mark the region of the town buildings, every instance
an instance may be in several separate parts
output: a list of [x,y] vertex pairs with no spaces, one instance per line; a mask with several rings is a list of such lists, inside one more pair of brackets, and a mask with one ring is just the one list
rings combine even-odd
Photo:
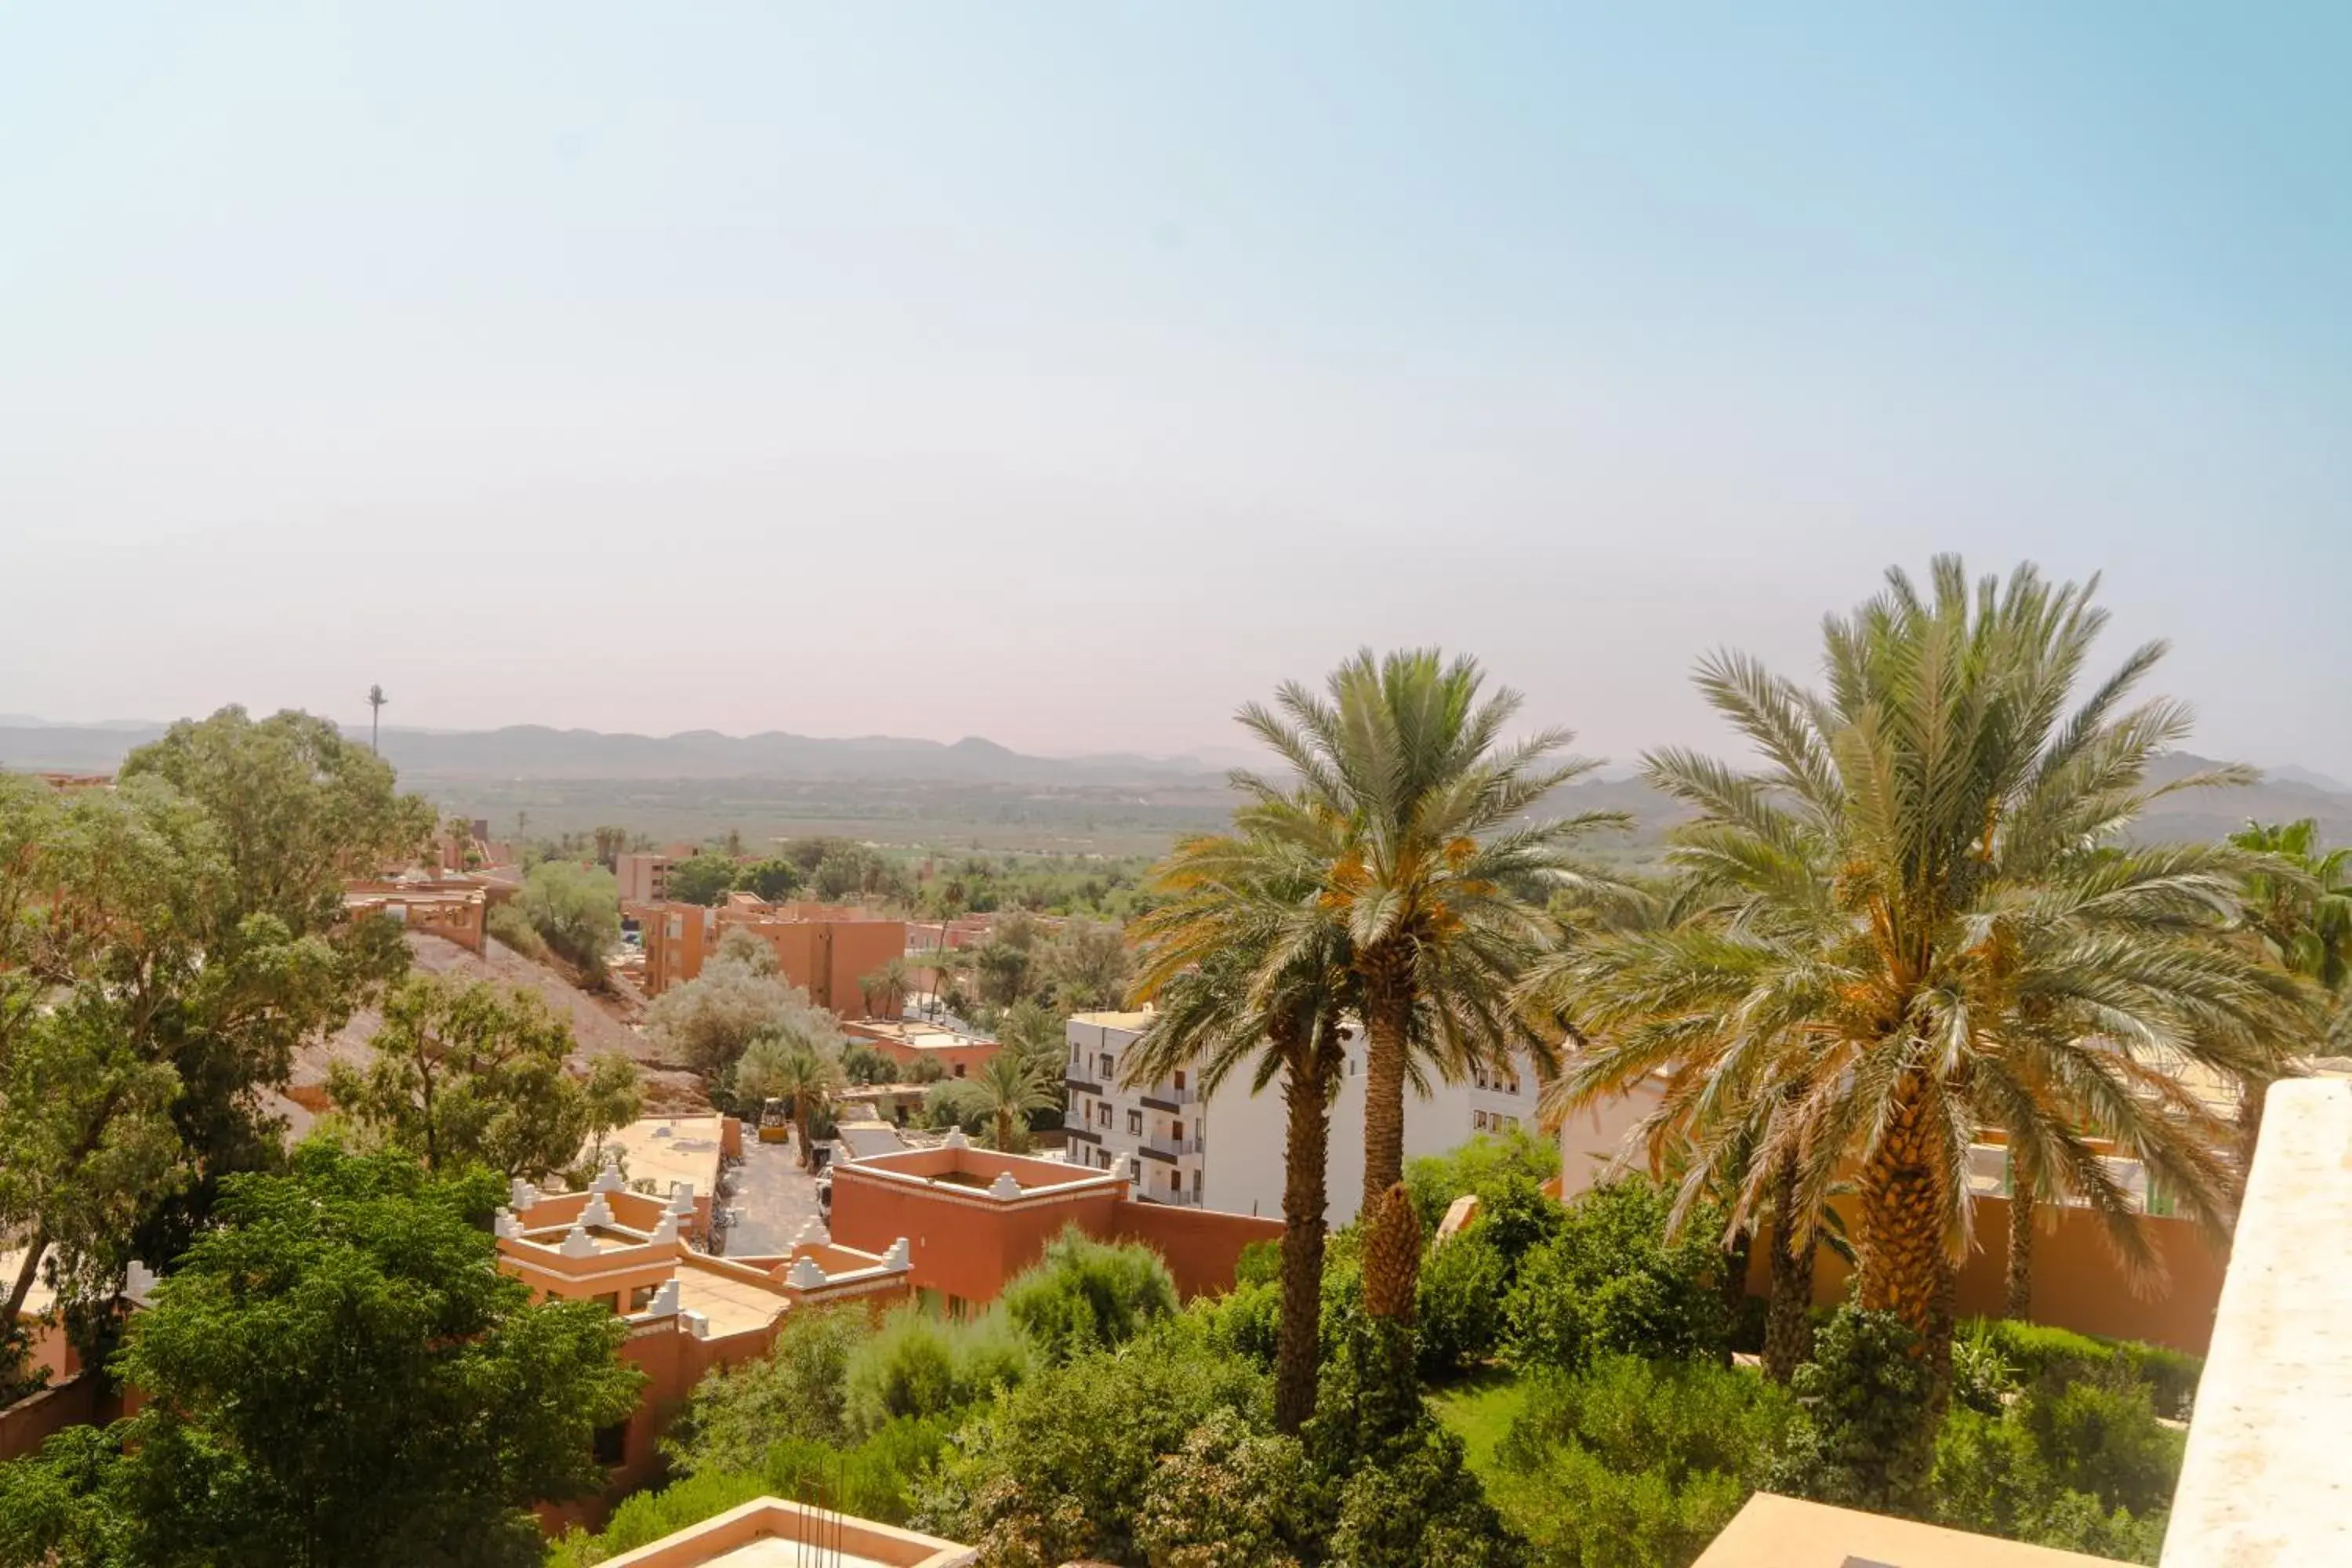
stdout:
[[[1203,1092],[1196,1073],[1180,1070],[1160,1083],[1129,1089],[1119,1083],[1127,1054],[1150,1022],[1148,1011],[1079,1014],[1066,1022],[1066,1131],[1072,1162],[1104,1171],[1124,1157],[1135,1173],[1135,1194],[1150,1202],[1278,1218],[1281,1213],[1286,1111],[1277,1090],[1253,1095],[1247,1073],[1234,1073],[1212,1093]],[[1531,1065],[1522,1062],[1517,1071],[1496,1076],[1484,1072],[1407,1099],[1404,1141],[1407,1158],[1445,1152],[1481,1133],[1535,1129],[1538,1088]],[[1364,1156],[1360,1138],[1333,1138],[1329,1152],[1327,1220],[1334,1227],[1351,1222],[1360,1204]],[[1331,1113],[1336,1127],[1361,1126],[1365,1094],[1364,1041],[1352,1027],[1347,1036],[1345,1069]]]
[[645,953],[644,988],[649,997],[697,978],[727,931],[742,931],[764,942],[775,954],[780,976],[806,992],[814,1003],[848,1017],[867,1013],[865,981],[891,960],[906,956],[908,933],[905,921],[879,918],[852,907],[811,903],[772,904],[739,892],[713,908],[674,902],[649,905],[638,911]]
[[944,1078],[964,1078],[979,1074],[1000,1049],[996,1040],[941,1026],[912,1020],[867,1018],[844,1021],[843,1031],[847,1037],[868,1045],[904,1068],[926,1060],[936,1065]]
[[615,855],[614,867],[620,900],[624,906],[641,904],[661,904],[668,901],[667,873],[676,859],[668,854],[627,852]]
[[344,904],[347,916],[353,919],[378,913],[413,931],[441,937],[478,954],[484,951],[489,889],[481,879],[466,875],[417,875],[384,879],[350,881],[345,886]]

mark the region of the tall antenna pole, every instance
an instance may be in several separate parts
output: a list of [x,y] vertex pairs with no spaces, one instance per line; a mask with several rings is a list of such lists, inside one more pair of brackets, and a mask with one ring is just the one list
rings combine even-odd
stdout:
[[371,752],[378,752],[380,710],[388,700],[381,685],[372,685],[369,690],[367,700],[371,708]]

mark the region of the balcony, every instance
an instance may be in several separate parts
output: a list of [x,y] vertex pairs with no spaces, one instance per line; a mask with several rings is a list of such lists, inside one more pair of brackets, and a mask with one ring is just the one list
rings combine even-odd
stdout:
[[1154,1086],[1141,1095],[1141,1101],[1147,1107],[1172,1113],[1197,1103],[1199,1097],[1197,1089],[1189,1087],[1180,1088],[1164,1083]]
[[1169,1161],[1189,1156],[1197,1156],[1204,1152],[1204,1140],[1197,1135],[1180,1139],[1160,1135],[1153,1135],[1143,1139],[1139,1146],[1140,1152]]
[[1099,1098],[1104,1097],[1104,1090],[1100,1084],[1079,1076],[1074,1069],[1066,1074],[1066,1086],[1070,1092],[1088,1094]]

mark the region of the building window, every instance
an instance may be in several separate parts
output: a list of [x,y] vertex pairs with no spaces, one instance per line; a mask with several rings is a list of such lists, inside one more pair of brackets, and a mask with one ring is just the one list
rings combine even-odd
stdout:
[[1174,1089],[1181,1093],[1186,1087],[1186,1074],[1183,1070],[1180,1069],[1173,1073],[1172,1082]]
[[1098,1069],[1103,1080],[1107,1083],[1113,1081],[1115,1076],[1114,1058],[1109,1053],[1101,1053],[1097,1059]]
[[607,1468],[616,1468],[625,1464],[627,1425],[625,1421],[595,1429],[592,1438],[592,1454],[595,1464]]
[[1097,1102],[1097,1125],[1104,1130],[1109,1130],[1113,1124],[1112,1106],[1108,1102]]
[[1171,1122],[1171,1139],[1181,1144],[1186,1135],[1183,1122],[1180,1120]]
[[966,1078],[967,1068],[966,1064],[960,1062],[954,1066],[953,1076],[958,1079]]
[[1168,1187],[1171,1192],[1181,1195],[1181,1178],[1179,1173],[1171,1170],[1168,1173]]
[[656,1285],[647,1284],[635,1287],[629,1292],[629,1312],[633,1315],[646,1310],[658,1289]]
[[1487,1113],[1482,1110],[1474,1110],[1473,1121],[1474,1131],[1485,1131],[1487,1124]]
[[1139,1110],[1130,1109],[1128,1112],[1128,1125],[1127,1130],[1129,1135],[1140,1136],[1143,1130],[1143,1122],[1142,1112]]

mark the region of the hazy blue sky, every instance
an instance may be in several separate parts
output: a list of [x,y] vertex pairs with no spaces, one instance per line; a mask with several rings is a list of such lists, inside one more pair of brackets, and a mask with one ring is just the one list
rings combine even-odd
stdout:
[[1937,550],[2105,576],[2116,643],[2161,634],[2178,645],[2159,683],[2200,709],[2200,750],[2352,773],[2352,5],[1674,5],[572,4],[22,5],[0,16],[0,710],[83,720],[292,704],[362,719],[362,691],[383,681],[399,723],[985,735],[1031,750],[1224,744],[1232,707],[1364,644],[1465,647],[1599,753],[1719,737],[1686,684],[1696,654],[1729,643],[1809,675],[1819,617]]

